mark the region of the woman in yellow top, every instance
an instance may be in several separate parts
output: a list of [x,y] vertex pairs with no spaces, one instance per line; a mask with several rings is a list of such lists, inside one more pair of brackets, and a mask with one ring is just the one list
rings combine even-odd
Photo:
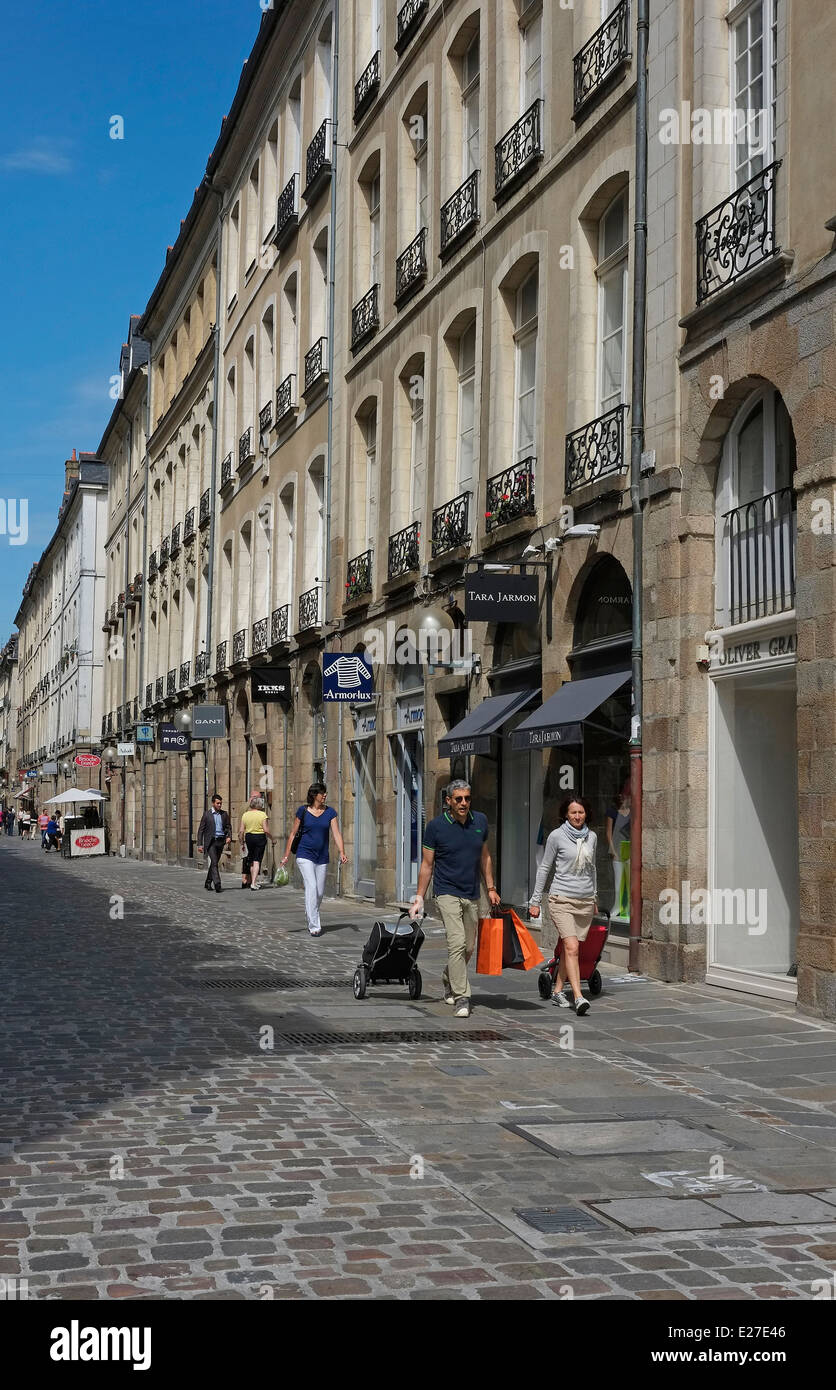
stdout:
[[258,880],[260,868],[266,847],[267,838],[274,839],[270,833],[268,816],[264,809],[264,801],[260,796],[254,795],[250,798],[248,810],[243,813],[239,828],[239,836],[242,852],[246,841],[250,876],[250,891],[257,891],[260,886]]

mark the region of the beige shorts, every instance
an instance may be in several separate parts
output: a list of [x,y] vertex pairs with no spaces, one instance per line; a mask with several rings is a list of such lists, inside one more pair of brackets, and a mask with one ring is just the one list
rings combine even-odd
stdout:
[[580,942],[585,941],[594,915],[594,900],[578,900],[559,895],[548,897],[549,912],[555,928],[560,938],[576,937]]

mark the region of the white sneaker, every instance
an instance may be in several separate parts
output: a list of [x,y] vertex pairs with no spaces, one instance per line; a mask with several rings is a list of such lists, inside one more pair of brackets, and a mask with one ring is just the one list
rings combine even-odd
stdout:
[[563,991],[552,993],[551,1003],[560,1008],[571,1008],[572,1004]]
[[470,1000],[466,997],[461,997],[455,1000],[455,1017],[469,1017],[471,1012]]

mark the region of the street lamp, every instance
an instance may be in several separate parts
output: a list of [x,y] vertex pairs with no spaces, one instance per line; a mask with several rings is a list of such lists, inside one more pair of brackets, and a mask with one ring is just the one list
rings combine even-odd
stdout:
[[185,709],[177,712],[174,717],[173,723],[178,732],[185,733],[190,733],[192,726],[192,717],[190,711]]

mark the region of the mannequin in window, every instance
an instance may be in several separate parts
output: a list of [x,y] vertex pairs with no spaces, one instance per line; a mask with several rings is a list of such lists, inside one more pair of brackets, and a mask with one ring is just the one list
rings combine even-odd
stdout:
[[614,882],[614,899],[612,913],[614,917],[628,920],[630,913],[630,813],[631,805],[629,778],[624,781],[619,794],[607,809],[605,822],[608,851],[613,864]]

